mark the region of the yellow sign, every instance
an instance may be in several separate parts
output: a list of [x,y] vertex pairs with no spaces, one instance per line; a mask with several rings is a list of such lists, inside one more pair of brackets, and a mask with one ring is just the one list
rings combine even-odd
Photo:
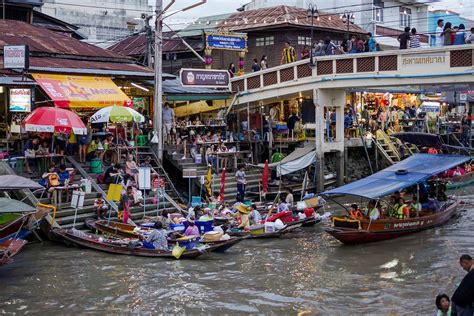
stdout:
[[33,78],[39,83],[42,88],[54,102],[55,106],[65,108],[100,108],[115,105],[131,105],[132,103],[128,96],[113,82],[111,78],[105,77],[79,76],[60,75],[50,74],[32,74]]

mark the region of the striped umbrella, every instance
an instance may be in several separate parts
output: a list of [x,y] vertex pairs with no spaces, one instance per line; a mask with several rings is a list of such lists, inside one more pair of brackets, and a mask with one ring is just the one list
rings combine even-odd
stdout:
[[141,123],[145,121],[145,117],[135,110],[131,108],[122,106],[108,106],[110,107],[103,108],[96,112],[90,119],[90,123],[104,123],[111,122],[116,123],[135,122],[139,122]]

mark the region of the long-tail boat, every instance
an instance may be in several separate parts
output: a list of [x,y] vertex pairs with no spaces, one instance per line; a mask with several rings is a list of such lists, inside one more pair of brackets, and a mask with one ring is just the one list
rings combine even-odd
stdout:
[[12,258],[14,256],[26,245],[27,241],[22,239],[8,239],[10,240],[5,240],[0,242],[0,266],[3,265],[11,263],[13,261]]
[[[322,193],[321,195],[336,201],[334,196],[342,196],[357,197],[357,202],[361,199],[375,200],[378,205],[389,205],[385,198],[390,195],[405,189],[412,188],[415,193],[419,193],[420,186],[435,175],[461,164],[471,159],[469,156],[416,154],[368,177]],[[454,196],[441,198],[440,195],[427,197],[427,202],[421,203],[421,209],[417,217],[405,218],[395,218],[384,216],[376,220],[371,220],[366,217],[362,218],[332,217],[332,227],[325,227],[325,231],[342,242],[348,244],[358,244],[386,240],[433,228],[445,223],[456,214],[459,204],[458,199]]]

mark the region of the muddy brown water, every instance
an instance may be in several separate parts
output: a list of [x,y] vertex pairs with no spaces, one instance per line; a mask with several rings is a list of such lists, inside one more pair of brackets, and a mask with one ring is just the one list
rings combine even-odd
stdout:
[[472,196],[466,194],[464,210],[444,226],[390,241],[357,246],[345,246],[325,233],[320,227],[306,228],[280,239],[268,240],[250,240],[242,242],[224,254],[214,254],[194,260],[169,261],[157,259],[113,255],[85,249],[70,248],[50,242],[30,245],[16,257],[14,263],[0,268],[0,313],[13,314],[75,314],[79,313],[102,314],[130,313],[197,314],[270,314],[295,315],[300,312],[323,315],[374,314],[414,314],[433,315],[434,299],[438,293],[446,293],[451,296],[456,285],[464,275],[458,263],[459,256],[464,253],[474,254],[474,209]]

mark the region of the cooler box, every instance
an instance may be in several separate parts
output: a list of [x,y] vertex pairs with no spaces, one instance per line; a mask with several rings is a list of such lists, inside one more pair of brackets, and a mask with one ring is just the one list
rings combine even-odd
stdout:
[[250,227],[250,233],[253,235],[260,235],[264,233],[265,231],[265,225],[261,224],[257,224]]
[[213,230],[213,221],[211,220],[209,221],[195,221],[195,225],[199,228],[200,233],[203,234],[205,233]]
[[170,228],[174,231],[180,232],[184,232],[185,230],[185,226],[182,224],[170,224]]
[[270,216],[267,220],[269,222],[273,222],[279,219],[284,223],[289,223],[293,221],[292,212],[293,211],[287,211],[285,212],[280,212],[274,215]]

